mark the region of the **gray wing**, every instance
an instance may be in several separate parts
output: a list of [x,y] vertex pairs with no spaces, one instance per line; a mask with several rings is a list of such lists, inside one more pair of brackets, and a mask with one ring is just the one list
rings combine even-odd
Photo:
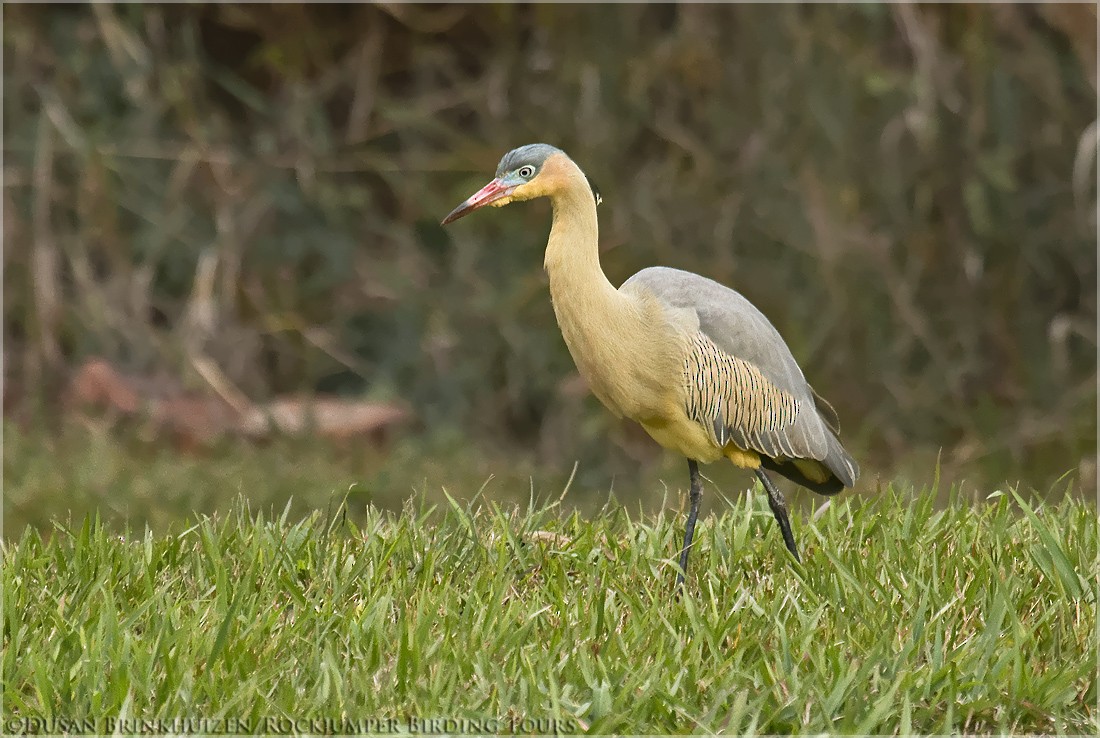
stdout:
[[[688,370],[722,377],[700,383],[720,388],[711,393],[728,397],[725,407],[705,396],[700,400],[704,408],[694,408],[706,426],[708,420],[716,427],[708,428],[720,444],[727,436],[742,446],[773,457],[801,458],[822,461],[849,487],[859,473],[830,426],[838,426],[834,410],[814,393],[781,335],[768,319],[740,293],[712,280],[693,273],[665,267],[652,267],[639,272],[624,283],[623,288],[648,291],[666,305],[695,311],[704,340],[696,339],[692,358]],[[713,358],[706,355],[709,343],[719,354]],[[752,408],[753,398],[766,400]]]
[[805,398],[812,405],[811,390],[801,370],[781,335],[762,312],[738,292],[715,281],[697,274],[667,267],[651,267],[638,272],[625,282],[623,286],[643,287],[658,296],[664,303],[675,307],[693,309],[698,315],[700,328],[720,349],[751,364],[783,389]]

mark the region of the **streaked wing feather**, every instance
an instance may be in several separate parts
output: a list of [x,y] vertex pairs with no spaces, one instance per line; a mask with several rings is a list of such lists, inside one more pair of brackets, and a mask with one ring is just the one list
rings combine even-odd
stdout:
[[[819,413],[805,411],[817,407],[812,390],[782,337],[766,317],[741,294],[710,279],[685,271],[663,267],[652,267],[640,271],[624,283],[623,288],[648,290],[668,306],[693,310],[698,317],[698,330],[716,349],[719,356],[730,357],[755,371],[744,372],[745,387],[731,386],[732,378],[719,379],[713,386],[742,393],[736,404],[748,424],[743,426],[737,417],[725,417],[731,439],[740,446],[774,457],[821,459],[828,453],[828,428]],[[718,389],[706,389],[688,413],[713,410],[700,416],[706,429],[719,417],[711,396]],[[767,412],[774,405],[782,417],[782,423],[767,423]],[[719,364],[724,359],[714,358],[707,360]]]
[[695,337],[684,367],[684,380],[687,397],[686,409],[690,417],[705,428],[718,448],[722,448],[731,440],[742,449],[753,450],[771,457],[799,458],[805,455],[800,448],[797,423],[804,400],[778,387],[747,362],[721,351],[707,335],[699,331]]

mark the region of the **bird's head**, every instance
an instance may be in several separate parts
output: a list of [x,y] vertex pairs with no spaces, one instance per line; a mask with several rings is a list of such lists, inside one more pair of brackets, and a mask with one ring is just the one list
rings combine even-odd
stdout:
[[[564,152],[552,145],[536,143],[514,149],[503,156],[498,165],[495,178],[459,205],[441,222],[444,226],[486,205],[501,207],[513,202],[554,195],[567,186],[580,170]],[[595,202],[599,205],[601,198],[595,186],[588,180]]]

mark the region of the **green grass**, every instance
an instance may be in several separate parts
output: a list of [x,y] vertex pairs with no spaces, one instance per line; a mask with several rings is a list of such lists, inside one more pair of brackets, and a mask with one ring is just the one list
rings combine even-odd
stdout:
[[804,550],[801,567],[787,556],[761,496],[712,504],[720,513],[700,521],[686,596],[676,599],[671,592],[682,517],[675,511],[642,518],[616,506],[590,518],[551,507],[524,510],[486,504],[387,514],[376,509],[299,520],[238,510],[163,533],[119,532],[89,519],[40,533],[32,527],[3,547],[4,697],[7,717],[222,717],[240,719],[256,731],[283,717],[353,719],[465,718],[506,733],[513,718],[539,719],[566,732],[1096,733],[1096,509],[1076,499],[1034,508],[1013,493],[936,507],[933,494],[890,489],[871,502],[839,498],[815,519],[796,514],[794,524]]
[[[652,444],[646,464],[630,459],[613,447],[595,449],[595,459],[577,460],[576,470],[569,464],[553,464],[522,448],[501,448],[473,442],[453,431],[396,439],[384,448],[374,448],[358,440],[341,445],[318,439],[275,438],[263,445],[230,439],[196,453],[182,453],[161,440],[142,439],[134,429],[67,423],[54,434],[41,427],[3,424],[4,538],[17,539],[26,527],[50,528],[54,519],[99,515],[106,526],[117,529],[129,525],[162,533],[182,519],[225,511],[239,494],[246,497],[255,509],[281,509],[291,500],[291,518],[300,518],[315,510],[327,510],[345,497],[353,514],[370,506],[399,512],[410,497],[439,502],[447,489],[462,502],[484,488],[483,496],[502,504],[524,504],[534,495],[537,500],[555,500],[569,484],[568,505],[585,513],[595,512],[608,500],[610,489],[622,504],[653,510],[667,493],[688,481],[684,460]],[[728,464],[708,465],[707,476],[721,489],[742,490],[752,476]],[[790,496],[794,506],[812,494]]]

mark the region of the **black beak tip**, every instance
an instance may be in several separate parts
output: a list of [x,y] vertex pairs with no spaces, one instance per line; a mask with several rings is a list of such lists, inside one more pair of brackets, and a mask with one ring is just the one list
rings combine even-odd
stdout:
[[466,201],[457,207],[446,216],[441,222],[441,226],[445,226],[453,222],[469,212]]

